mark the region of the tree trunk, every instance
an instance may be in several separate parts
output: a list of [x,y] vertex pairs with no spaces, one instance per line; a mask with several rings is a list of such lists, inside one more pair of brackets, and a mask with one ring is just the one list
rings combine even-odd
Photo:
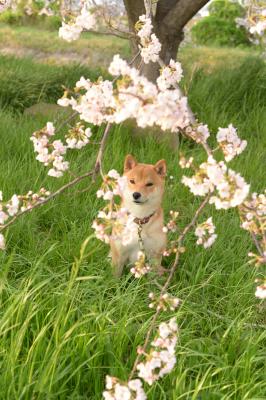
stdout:
[[[186,24],[209,0],[158,0],[156,10],[153,20],[154,32],[158,38],[162,46],[160,57],[164,62],[165,64],[169,64],[170,59],[176,59],[178,48],[183,39],[183,29]],[[139,16],[145,14],[144,0],[124,0],[124,2],[128,18],[129,27],[130,31],[135,32],[135,25],[139,18]],[[142,65],[141,72],[150,80],[154,82],[159,75],[160,68],[158,63],[151,63]],[[133,54],[137,54],[138,50],[138,38],[136,37],[131,40],[131,47]],[[139,65],[140,59],[136,59],[136,65]]]
[[[174,33],[168,30],[166,26],[162,26],[154,31],[159,40],[162,46],[161,50],[160,55],[161,60],[167,65],[168,65],[171,59],[176,60],[178,50],[179,46],[183,39],[183,32],[182,28],[179,32]],[[159,75],[160,66],[156,63],[151,62],[148,64],[143,64],[141,70],[141,71],[149,80],[154,82]]]

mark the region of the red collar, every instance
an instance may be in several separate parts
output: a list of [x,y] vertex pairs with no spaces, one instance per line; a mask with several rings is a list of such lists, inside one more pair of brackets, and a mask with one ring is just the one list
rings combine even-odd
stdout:
[[155,212],[152,213],[152,214],[146,217],[142,218],[138,218],[136,217],[134,218],[134,222],[138,225],[143,225],[148,223],[153,216],[154,216]]

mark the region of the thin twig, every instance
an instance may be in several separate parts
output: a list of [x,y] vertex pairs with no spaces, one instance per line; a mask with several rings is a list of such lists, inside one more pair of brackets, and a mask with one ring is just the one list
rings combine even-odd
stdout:
[[102,163],[103,153],[107,139],[109,135],[112,124],[110,123],[109,122],[106,126],[103,136],[101,141],[100,146],[96,160],[95,165],[93,177],[93,182],[95,179],[95,177],[98,172],[100,172],[100,173],[103,178]]
[[126,31],[124,35],[123,35],[114,31],[99,31],[93,30],[89,29],[91,30],[87,30],[85,31],[94,34],[101,35],[105,35],[118,37],[122,39],[129,40],[130,38],[130,32],[126,33]]
[[64,185],[56,191],[44,199],[40,201],[35,203],[31,208],[18,212],[9,222],[4,225],[0,227],[0,233],[12,224],[20,217],[25,214],[31,212],[32,210],[45,204],[55,197],[67,190],[69,188],[75,185],[82,180],[88,177],[93,175],[94,171],[92,170],[82,175],[77,177],[71,181]]
[[252,239],[261,257],[264,259],[266,258],[262,248],[261,247],[259,242],[256,236],[253,232],[250,232],[251,236]]
[[[60,131],[62,128],[75,118],[78,114],[78,112],[76,111],[74,112],[67,118],[62,121],[60,125],[56,128],[56,132]],[[56,120],[55,123],[57,122]]]
[[75,185],[86,178],[92,176],[94,182],[96,176],[100,171],[102,175],[101,167],[104,150],[107,138],[110,132],[111,124],[107,124],[106,128],[103,135],[100,143],[100,147],[98,152],[94,167],[92,170],[80,176],[76,177],[71,181],[64,185],[56,191],[44,199],[40,201],[35,203],[32,207],[19,212],[8,222],[0,227],[0,232],[4,231],[7,228],[14,223],[17,219],[25,214],[30,212],[34,209],[39,207],[45,204],[65,191],[69,188]]
[[[180,235],[177,240],[178,246],[180,246],[189,230],[193,227],[199,216],[202,211],[209,201],[210,195],[207,195],[204,200],[196,211],[192,219],[188,225],[184,229]],[[168,289],[177,267],[179,262],[180,252],[177,250],[176,256],[168,277],[160,292],[160,298],[164,295]],[[146,335],[146,338],[143,346],[142,347],[142,351],[145,352],[150,340],[154,327],[154,326],[161,311],[160,309],[157,309],[151,321],[149,329]],[[137,368],[137,366],[141,357],[141,354],[138,354],[135,361],[128,380],[131,380]]]

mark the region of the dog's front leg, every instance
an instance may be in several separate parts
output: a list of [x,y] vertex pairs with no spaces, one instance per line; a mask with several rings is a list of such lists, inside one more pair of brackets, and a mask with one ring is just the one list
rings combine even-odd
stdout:
[[117,278],[121,277],[123,270],[123,268],[125,264],[127,259],[126,255],[123,251],[123,248],[117,243],[113,241],[110,242],[111,248],[112,264],[112,268],[113,276]]

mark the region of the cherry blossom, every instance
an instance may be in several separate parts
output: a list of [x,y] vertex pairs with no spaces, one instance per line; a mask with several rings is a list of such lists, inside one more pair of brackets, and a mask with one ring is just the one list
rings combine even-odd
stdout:
[[170,219],[167,223],[166,226],[163,227],[163,232],[166,233],[170,231],[171,232],[176,232],[177,228],[177,219],[179,215],[179,212],[177,211],[170,210],[169,215],[170,213]]
[[139,251],[138,254],[138,259],[135,264],[134,267],[131,268],[130,271],[135,277],[135,278],[139,278],[145,275],[151,270],[151,266],[146,262],[146,257],[144,252],[143,251]]
[[51,167],[48,172],[49,176],[60,178],[65,171],[69,169],[69,162],[65,161],[63,157],[67,150],[67,146],[64,145],[61,140],[56,140],[50,143],[50,137],[55,134],[55,129],[52,123],[48,122],[46,125],[46,127],[38,131],[34,132],[30,139],[33,143],[34,147],[34,151],[39,154],[36,157],[37,160],[45,165]]
[[169,65],[163,67],[160,73],[160,75],[157,79],[157,84],[160,90],[164,91],[164,90],[168,89],[173,86],[177,83],[179,83],[183,76],[183,73],[181,64],[171,59]]
[[104,400],[146,400],[147,398],[142,386],[142,383],[140,379],[134,379],[127,382],[123,382],[116,378],[106,375],[106,389],[103,393]]
[[266,299],[266,283],[263,284],[256,287],[256,289],[255,296],[260,299]]
[[166,90],[162,91],[154,84],[141,75],[135,68],[131,68],[126,62],[116,55],[110,65],[109,72],[117,76],[121,75],[121,77],[116,83],[116,88],[111,81],[100,79],[94,83],[87,79],[83,78],[76,84],[75,92],[82,91],[76,100],[72,96],[69,100],[66,93],[62,98],[58,100],[58,104],[65,106],[69,105],[80,114],[80,118],[85,121],[97,125],[104,123],[120,123],[130,118],[135,119],[138,125],[142,128],[155,125],[159,126],[163,130],[169,130],[173,132],[177,132],[188,125],[190,120],[188,111],[187,98],[181,95],[179,89]]
[[7,9],[11,6],[12,2],[11,0],[1,0],[0,3],[0,13],[1,13]]
[[238,137],[236,129],[234,128],[232,124],[231,124],[226,128],[219,128],[218,130],[217,137],[217,141],[219,145],[225,156],[225,160],[228,162],[230,161],[236,156],[243,152],[247,145],[247,141],[246,140],[242,140]]
[[243,18],[236,18],[235,21],[238,26],[243,27],[250,33],[250,41],[254,44],[259,44],[264,42],[265,35],[266,31],[266,13],[265,2],[261,1],[262,2],[250,1],[247,7],[247,15]]
[[70,149],[80,149],[85,146],[90,142],[90,137],[92,136],[92,132],[90,128],[86,128],[84,131],[84,127],[85,126],[80,123],[79,122],[76,126],[69,130],[68,134],[66,135],[65,135],[67,146]]
[[3,211],[1,211],[1,204],[0,207],[0,225],[2,225],[8,220],[9,216],[8,214]]
[[174,353],[177,340],[177,333],[178,329],[175,318],[173,318],[167,323],[164,322],[160,324],[157,335],[151,343],[151,349],[149,353],[145,355],[145,360],[137,365],[138,373],[139,377],[141,378],[150,385],[151,385],[157,380],[172,371],[174,367],[176,362],[176,358]]
[[6,205],[7,213],[8,211],[9,216],[13,216],[18,212],[19,208],[19,204],[20,202],[18,196],[15,194],[14,194],[11,199]]
[[81,33],[84,29],[89,30],[95,26],[96,22],[94,15],[90,13],[87,9],[85,4],[82,8],[79,15],[71,21],[68,23],[62,22],[62,26],[59,29],[59,37],[69,42],[73,41],[78,39]]
[[145,16],[146,15],[141,15],[138,21],[135,26],[137,34],[140,39],[140,43],[139,47],[142,59],[147,65],[150,61],[155,62],[159,60],[159,54],[161,50],[161,44],[156,36],[152,31],[153,28],[152,23],[150,18]]
[[216,185],[218,196],[212,196],[210,199],[210,204],[215,204],[216,209],[227,209],[233,207],[239,206],[246,198],[249,192],[250,185],[246,183],[243,177],[238,173],[230,169],[229,169],[226,175],[225,174],[225,179],[220,182]]
[[[106,243],[109,243],[111,239],[115,240],[119,238],[124,246],[128,245],[133,239],[137,232],[137,226],[134,221],[134,217],[128,213],[127,209],[123,208],[118,208],[117,211],[107,211],[101,210],[98,214],[92,225],[95,230],[95,236],[100,240]],[[108,197],[106,200],[110,200]]]
[[141,40],[141,44],[140,49],[141,56],[144,62],[144,63],[148,64],[150,62],[154,62],[158,61],[159,57],[159,54],[161,50],[161,44],[155,34],[152,34],[149,40]]
[[196,124],[198,125],[191,126],[187,126],[185,129],[185,133],[186,135],[197,143],[202,144],[202,143],[206,143],[208,138],[210,135],[210,133],[207,125],[201,124]]
[[179,164],[182,169],[192,168],[191,167],[193,163],[194,158],[192,157],[191,157],[188,159],[186,159],[182,154],[180,155]]
[[68,42],[70,42],[78,39],[82,31],[82,27],[75,24],[67,24],[63,22],[62,21],[62,25],[59,30],[59,37],[67,41]]
[[[5,202],[3,200],[3,195],[1,190],[0,193],[0,231],[5,228],[5,224],[11,219],[16,218],[17,214],[31,209],[37,203],[42,201],[50,195],[50,192],[44,188],[40,188],[39,192],[35,193],[31,191],[24,195],[18,195],[14,194],[11,199]],[[5,240],[3,234],[0,233],[0,249],[3,250],[5,249]]]
[[201,164],[196,172],[196,174],[191,177],[183,176],[182,181],[184,185],[188,186],[191,191],[194,195],[204,196],[215,191],[215,194],[210,199],[210,204],[215,204],[216,209],[226,209],[240,205],[246,198],[249,192],[249,186],[241,175],[232,170],[227,168],[226,164],[222,161],[218,163],[212,156],[208,156],[208,161]]
[[246,230],[256,235],[258,234],[263,236],[264,225],[266,222],[266,195],[262,194],[252,193],[251,198],[244,202],[242,208],[241,206],[240,213],[242,222],[241,227]]
[[4,238],[3,234],[0,233],[0,250],[5,250],[5,238]]
[[218,236],[214,233],[215,231],[215,227],[212,220],[212,216],[204,222],[198,225],[195,230],[195,235],[198,237],[197,242],[198,245],[203,245],[204,249],[209,247],[213,244],[217,237]]
[[173,311],[180,305],[180,299],[172,296],[170,294],[166,293],[163,294],[158,297],[152,292],[149,294],[149,298],[153,301],[149,304],[149,308],[156,308],[157,311],[161,310],[164,311],[170,310]]

